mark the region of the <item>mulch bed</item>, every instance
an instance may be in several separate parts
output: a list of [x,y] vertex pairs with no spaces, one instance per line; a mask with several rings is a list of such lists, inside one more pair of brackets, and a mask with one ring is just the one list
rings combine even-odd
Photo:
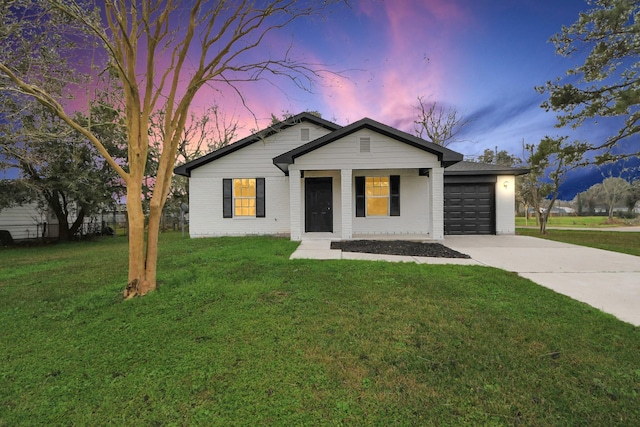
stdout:
[[456,251],[438,243],[429,243],[410,241],[404,241],[400,240],[392,241],[368,240],[353,240],[347,241],[331,242],[331,249],[339,249],[345,252],[351,252],[394,255],[447,258],[460,258],[469,259],[470,256]]

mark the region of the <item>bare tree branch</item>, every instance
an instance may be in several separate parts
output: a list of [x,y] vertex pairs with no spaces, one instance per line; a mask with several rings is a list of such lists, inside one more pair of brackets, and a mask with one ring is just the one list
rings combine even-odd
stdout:
[[423,139],[427,139],[436,144],[446,147],[452,143],[459,141],[457,137],[463,129],[470,121],[459,115],[458,111],[453,108],[445,109],[437,105],[437,102],[427,104],[422,96],[418,96],[418,105],[414,107],[418,110],[418,119],[414,122],[416,135]]

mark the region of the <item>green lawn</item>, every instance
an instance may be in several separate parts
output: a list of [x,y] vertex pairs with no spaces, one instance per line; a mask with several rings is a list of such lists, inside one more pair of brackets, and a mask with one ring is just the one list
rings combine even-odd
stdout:
[[640,425],[640,329],[505,271],[475,266],[437,266],[359,261],[287,260],[296,245],[286,239],[260,238],[183,239],[178,233],[162,235],[158,291],[145,297],[123,302],[120,295],[126,280],[126,243],[124,238],[39,248],[0,250],[0,426],[43,425],[203,426],[262,425],[601,425]]
[[[638,225],[638,221],[615,218],[613,224],[607,224],[607,217],[603,216],[554,216],[549,218],[547,225],[551,227],[594,228],[606,228],[631,225]],[[516,217],[516,227],[523,227],[527,226],[532,227],[537,227],[535,217],[530,217],[527,222],[524,217]]]
[[578,229],[574,230],[560,230],[548,229],[546,235],[541,235],[537,229],[517,228],[517,234],[530,236],[591,247],[640,256],[640,232],[595,231],[583,230]]

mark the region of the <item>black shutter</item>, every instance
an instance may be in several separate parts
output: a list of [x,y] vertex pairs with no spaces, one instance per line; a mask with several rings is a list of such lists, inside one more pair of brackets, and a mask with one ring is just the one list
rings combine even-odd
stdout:
[[265,178],[256,178],[256,217],[265,218]]
[[356,204],[356,217],[365,217],[365,177],[357,176],[355,179]]
[[400,176],[396,175],[390,175],[390,216],[400,216]]
[[223,179],[223,218],[233,218],[233,200],[232,193],[233,183],[232,179]]

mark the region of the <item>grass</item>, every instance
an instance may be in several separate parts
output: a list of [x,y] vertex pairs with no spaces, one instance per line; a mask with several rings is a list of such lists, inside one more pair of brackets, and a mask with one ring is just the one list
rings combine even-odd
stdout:
[[[593,228],[608,228],[621,226],[638,225],[638,220],[625,220],[618,218],[614,218],[614,224],[607,224],[607,216],[553,216],[548,219],[547,225],[551,227]],[[527,222],[524,217],[516,217],[516,227],[537,227],[535,217],[530,217]]]
[[183,240],[178,233],[162,235],[158,291],[145,297],[124,302],[119,295],[126,280],[126,242],[121,238],[86,243],[0,251],[0,426],[41,425],[251,425],[640,425],[640,330],[590,307],[536,285],[507,271],[473,266],[437,266],[359,261],[287,260],[296,245],[288,240],[264,237]]
[[530,236],[574,244],[596,248],[638,256],[640,256],[640,232],[635,232],[598,231],[580,230],[564,230],[548,229],[546,235],[541,235],[537,229],[517,228],[517,234]]

